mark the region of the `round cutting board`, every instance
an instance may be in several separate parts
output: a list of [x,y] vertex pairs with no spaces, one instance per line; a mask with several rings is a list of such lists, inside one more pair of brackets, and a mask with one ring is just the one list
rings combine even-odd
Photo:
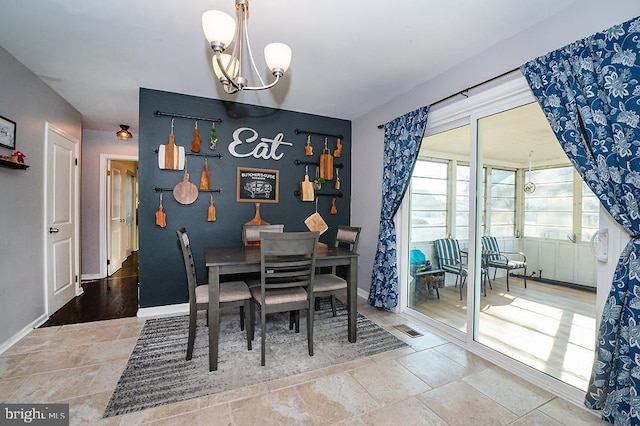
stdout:
[[176,201],[182,204],[190,204],[194,202],[197,198],[199,193],[198,188],[194,184],[189,181],[189,174],[185,173],[182,181],[175,186],[173,190],[173,194]]

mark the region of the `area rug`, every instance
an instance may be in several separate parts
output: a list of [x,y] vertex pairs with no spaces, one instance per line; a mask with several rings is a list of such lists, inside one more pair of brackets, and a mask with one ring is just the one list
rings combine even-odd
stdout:
[[220,316],[220,331],[218,371],[208,372],[208,333],[204,315],[199,317],[193,358],[190,362],[185,360],[188,330],[188,316],[169,317],[147,320],[125,368],[102,416],[111,417],[162,405],[212,394],[262,382],[294,375],[407,346],[405,343],[359,313],[357,317],[357,343],[349,343],[347,335],[347,313],[345,305],[338,302],[337,317],[332,316],[329,301],[322,303],[314,318],[314,356],[308,356],[306,333],[306,317],[301,313],[300,332],[289,331],[289,314],[275,314],[267,317],[266,366],[260,366],[260,325],[257,324],[252,352],[247,350],[245,332],[240,330],[238,309]]

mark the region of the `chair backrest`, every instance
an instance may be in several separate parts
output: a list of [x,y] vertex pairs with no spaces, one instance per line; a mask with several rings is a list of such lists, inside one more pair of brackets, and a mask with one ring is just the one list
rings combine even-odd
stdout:
[[189,294],[189,304],[195,304],[196,302],[195,289],[197,285],[196,271],[193,258],[190,242],[185,228],[181,228],[176,232],[182,251],[187,279]]
[[357,247],[359,236],[361,229],[360,227],[353,227],[349,226],[339,225],[338,228],[335,243],[335,247],[344,247],[353,252],[357,252]]
[[481,236],[481,244],[483,249],[496,253],[486,256],[487,260],[497,260],[501,257],[499,256],[500,250],[496,237],[490,236]]
[[312,295],[316,258],[316,250],[319,234],[318,232],[290,232],[288,233],[264,233],[260,234],[261,246],[261,290],[264,298],[264,290],[270,289],[296,287],[300,286],[306,288],[308,293]]
[[443,239],[439,239],[434,241],[434,246],[439,263],[441,268],[447,265],[457,266],[461,264],[460,249],[458,240],[451,238],[447,238]]
[[243,225],[242,230],[242,240],[244,246],[260,246],[260,232],[282,233],[284,230],[284,224],[276,224],[274,225]]

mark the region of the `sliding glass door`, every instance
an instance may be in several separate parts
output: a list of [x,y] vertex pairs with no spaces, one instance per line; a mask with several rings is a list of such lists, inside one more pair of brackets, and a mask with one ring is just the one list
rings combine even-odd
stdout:
[[[439,113],[434,109],[435,122],[428,127],[405,206],[410,210],[407,308],[427,318],[444,331],[458,336],[469,344],[478,344],[581,390],[586,389],[593,357],[596,321],[596,278],[595,263],[588,246],[589,240],[598,227],[598,202],[582,182],[556,140],[541,110],[526,88],[519,91],[513,101],[505,102],[506,92],[493,103],[486,98],[475,107],[464,101],[458,111],[453,104]],[[447,267],[436,249],[443,239],[459,249],[460,271]]]

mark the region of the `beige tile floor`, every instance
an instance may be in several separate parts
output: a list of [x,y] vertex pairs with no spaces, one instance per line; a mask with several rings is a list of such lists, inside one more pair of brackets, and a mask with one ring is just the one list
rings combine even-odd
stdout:
[[[359,311],[408,343],[409,347],[299,375],[107,419],[101,417],[145,320],[133,318],[37,329],[0,355],[0,401],[12,403],[70,403],[71,425],[290,425],[295,424],[324,425],[587,425],[604,424],[596,416],[549,393],[462,349],[426,329],[408,321],[402,316],[375,309],[359,298]],[[407,323],[425,335],[412,339],[392,326]]]

